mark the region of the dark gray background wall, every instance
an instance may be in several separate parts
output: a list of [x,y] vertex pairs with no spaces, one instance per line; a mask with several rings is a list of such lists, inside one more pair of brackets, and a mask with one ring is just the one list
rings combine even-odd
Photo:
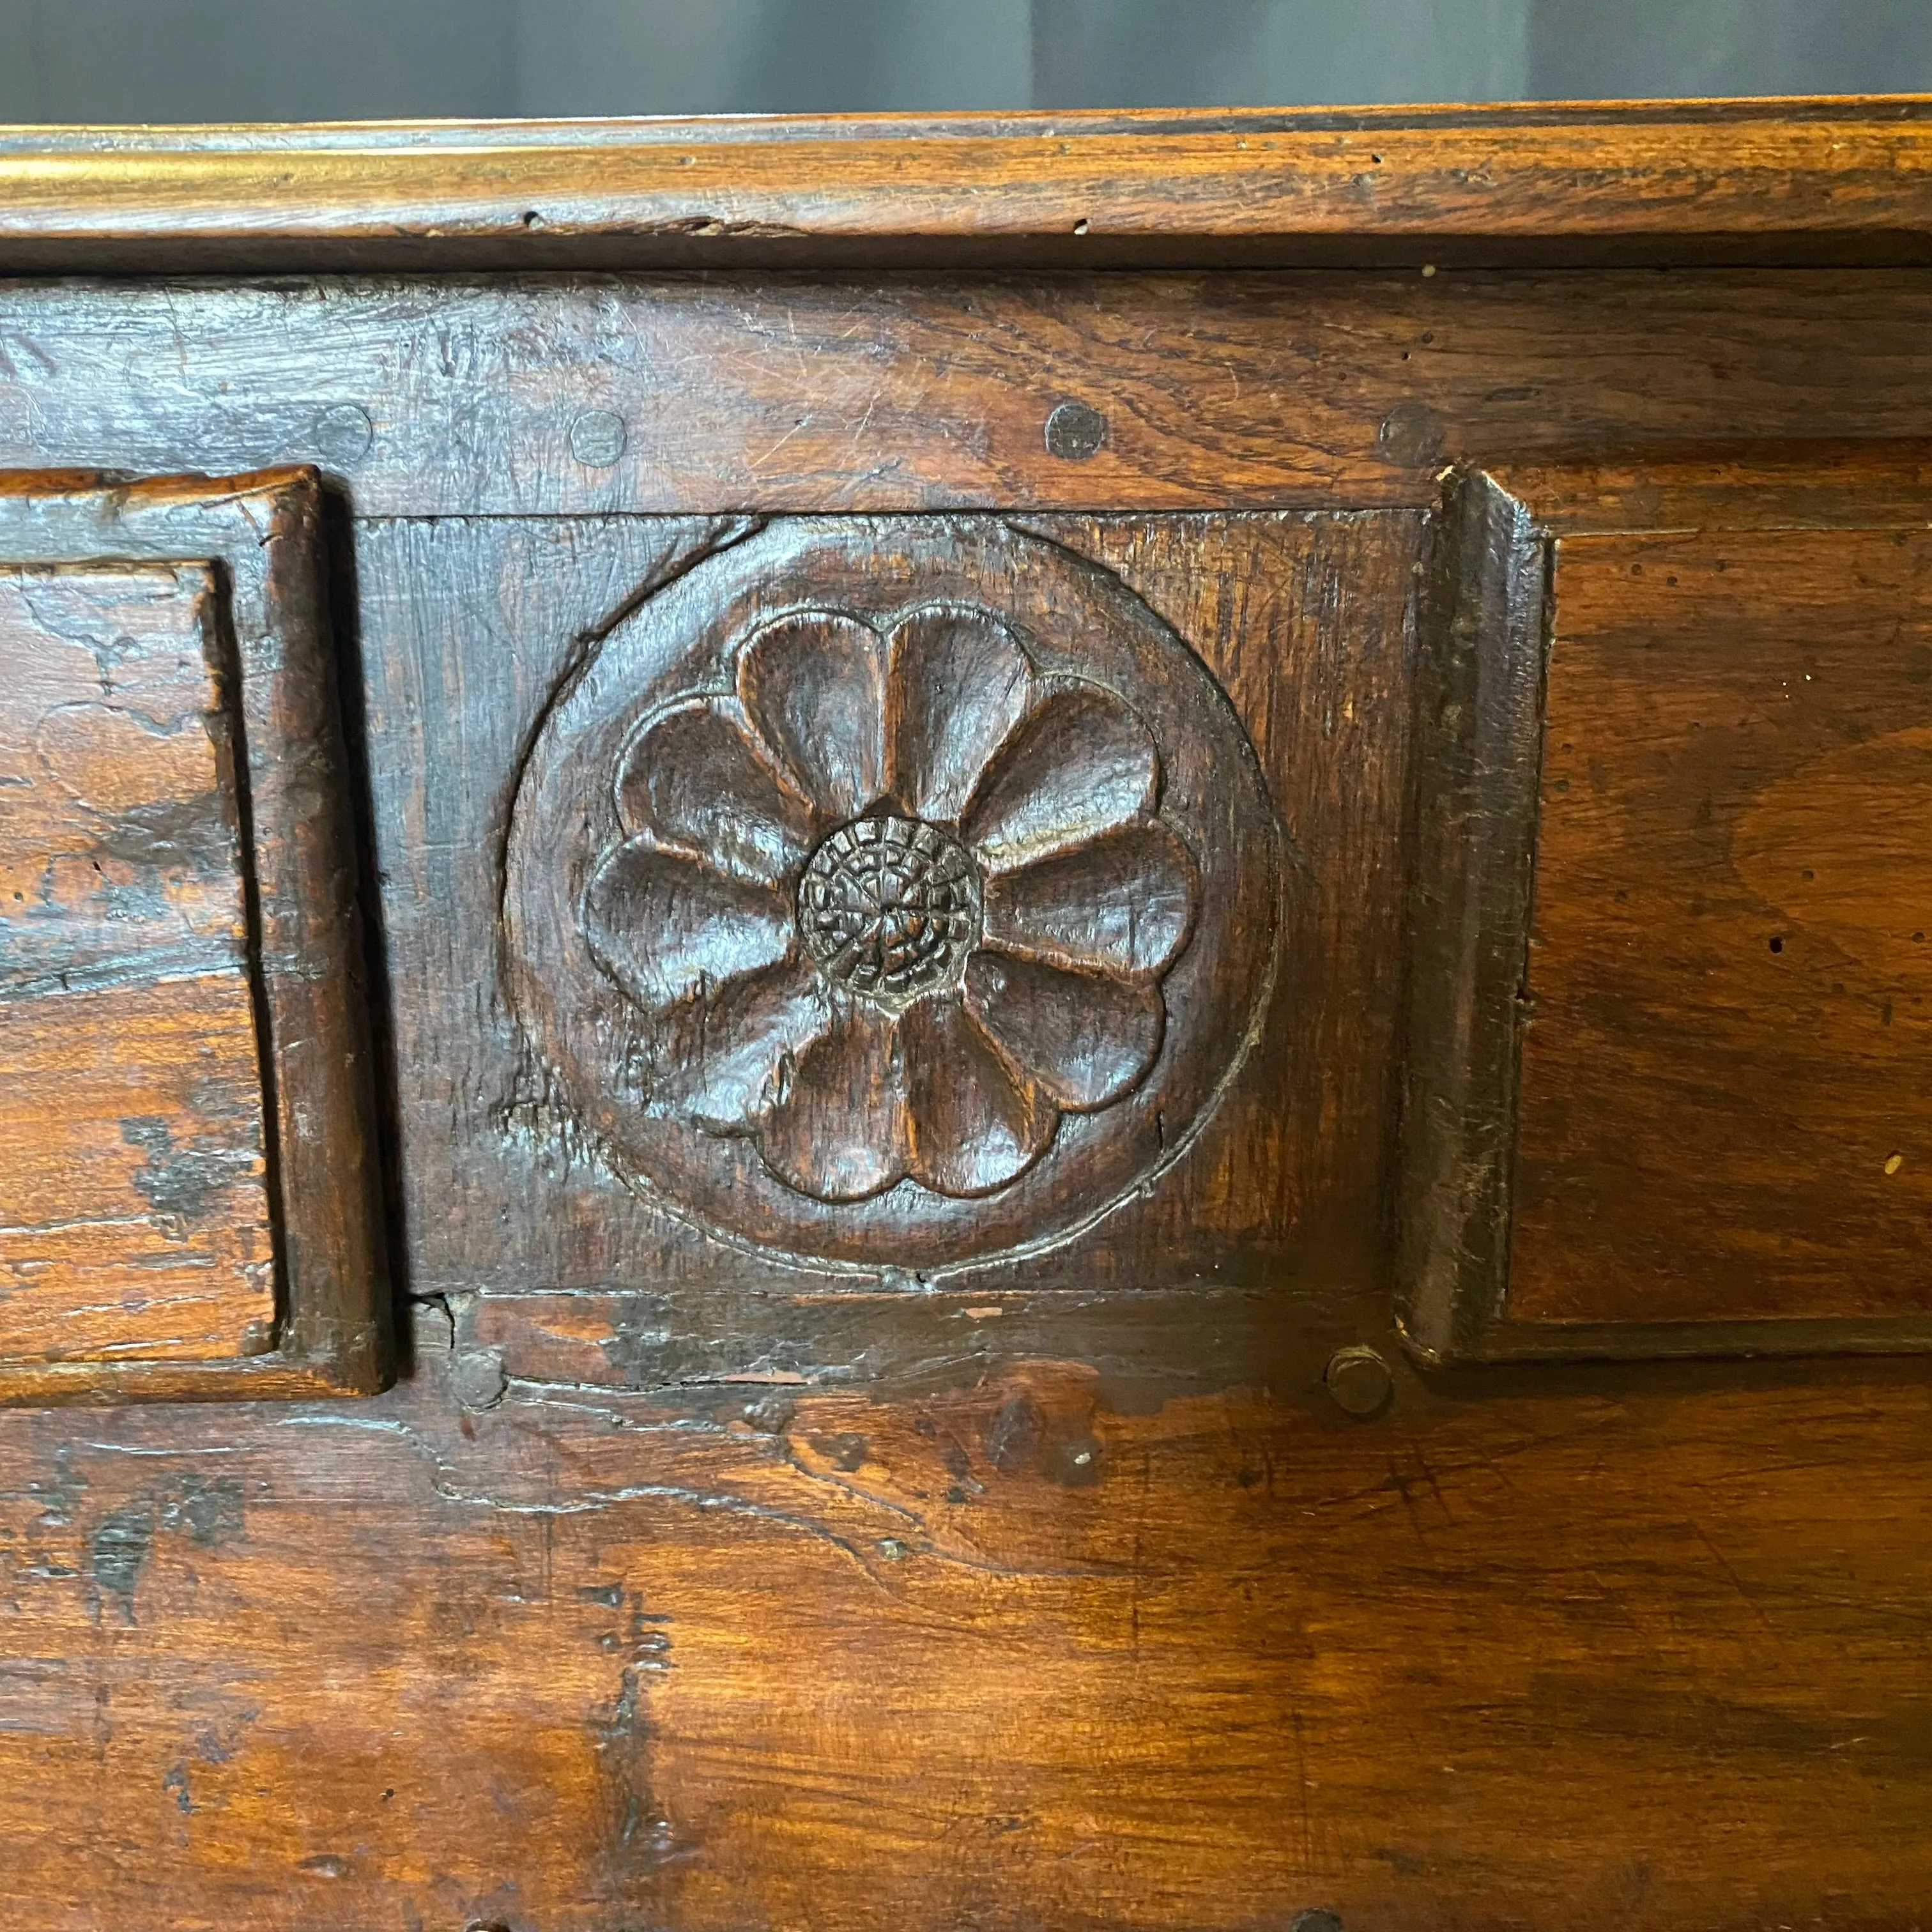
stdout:
[[1932,0],[0,0],[0,120],[118,122],[1011,108],[1124,105],[1266,104],[1932,90]]

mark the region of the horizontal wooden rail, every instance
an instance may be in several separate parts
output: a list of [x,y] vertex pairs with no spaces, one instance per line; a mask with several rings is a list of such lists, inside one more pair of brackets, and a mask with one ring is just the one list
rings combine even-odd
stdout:
[[349,124],[312,127],[0,129],[0,272],[722,266],[1371,265],[1396,262],[1867,262],[1932,260],[1932,98],[1276,112]]

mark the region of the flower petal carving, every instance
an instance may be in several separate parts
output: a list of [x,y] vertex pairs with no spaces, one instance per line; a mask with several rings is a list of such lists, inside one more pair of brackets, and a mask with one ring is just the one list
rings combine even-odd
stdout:
[[963,988],[966,1010],[1007,1058],[1031,1076],[1061,1107],[1090,1112],[1107,1106],[1138,1085],[1159,1054],[1165,1026],[1165,1006],[1157,984],[1066,972],[1054,966],[988,950],[977,953],[968,966]]
[[1051,1142],[1058,1124],[1058,1111],[1038,1089],[1014,1075],[956,998],[928,1000],[908,1010],[901,1022],[912,1132],[910,1171],[923,1185],[950,1196],[968,1198],[990,1194],[1009,1184],[1033,1164]]
[[1046,1251],[1152,1183],[1224,1100],[1281,979],[1282,826],[1239,716],[1210,665],[1117,572],[991,514],[777,518],[702,554],[634,602],[600,640],[591,674],[560,678],[521,761],[502,856],[502,985],[560,1129],[576,1122],[616,1175],[719,1238],[808,1264],[927,1274]]
[[949,823],[959,820],[987,766],[1024,715],[1037,680],[1011,630],[988,612],[940,605],[913,613],[892,632],[887,695],[889,788],[904,807],[916,818]]
[[1185,946],[1192,926],[1196,894],[1196,868],[1184,845],[1162,824],[1155,821],[1133,825],[987,880],[983,912],[986,943],[991,947],[1054,966],[1124,978],[1150,979],[1161,974]]
[[1044,698],[1006,742],[962,821],[962,834],[988,871],[996,873],[1023,866],[1069,847],[1076,847],[1151,812],[1158,789],[1159,766],[1156,748],[1144,725],[1118,695],[1093,683],[1060,686]]
[[790,908],[769,889],[729,878],[707,864],[634,840],[617,848],[594,875],[584,899],[586,937],[598,963],[634,1004],[655,1012],[786,958],[794,945],[794,928]]
[[784,782],[748,735],[740,707],[730,700],[706,700],[681,707],[659,719],[634,743],[620,764],[616,800],[622,821],[631,832],[650,832],[658,842],[685,847],[734,877],[778,888],[794,873],[810,850],[812,815],[808,802]]
[[754,1126],[769,1110],[790,1078],[790,1066],[829,1030],[833,1017],[821,979],[803,961],[791,960],[727,984],[710,998],[678,1008],[659,1047],[660,1070],[651,1092],[653,1109],[717,1132],[744,1131]]
[[805,611],[776,620],[749,639],[740,659],[739,688],[746,713],[766,743],[785,764],[818,811],[830,818],[854,818],[879,798],[884,788],[885,646],[879,636],[857,618],[832,612]]
[[794,1188],[826,1202],[860,1201],[879,1192],[904,1178],[910,1162],[910,1132],[898,1021],[880,1009],[860,1000],[849,1000],[835,1016],[830,1030],[799,1057],[789,1084],[775,1102],[760,1139],[760,1151],[773,1172]]

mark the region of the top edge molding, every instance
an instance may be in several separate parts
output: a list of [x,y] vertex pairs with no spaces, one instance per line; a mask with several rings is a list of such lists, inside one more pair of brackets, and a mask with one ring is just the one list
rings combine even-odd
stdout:
[[1065,267],[1741,263],[1882,265],[1932,260],[1932,96],[1244,111],[1240,110],[190,127],[0,128],[0,273],[810,267]]

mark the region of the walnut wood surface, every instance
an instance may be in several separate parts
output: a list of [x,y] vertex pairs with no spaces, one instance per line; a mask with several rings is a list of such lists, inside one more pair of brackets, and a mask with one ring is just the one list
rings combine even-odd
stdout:
[[1918,932],[1932,907],[1916,853],[1923,447],[1877,445],[1781,449],[1745,446],[1503,467],[1459,479],[1449,495],[1424,652],[1402,1262],[1406,1332],[1426,1354],[1440,1356],[1925,1347],[1930,1340],[1910,1154]]
[[0,571],[0,1360],[221,1357],[265,1348],[275,1318],[273,1235],[267,1188],[262,1073],[254,1000],[230,676],[222,664],[218,592],[206,566],[54,566]]
[[[320,457],[332,481],[333,603],[362,805],[399,1278],[416,1316],[398,1385],[363,1402],[328,1400],[279,1355],[238,1364],[227,1390],[297,1400],[0,1416],[0,1900],[25,1932],[156,1924],[700,1932],[941,1927],[1254,1932],[1326,1908],[1352,1932],[1607,1932],[1636,1924],[1894,1932],[1929,1896],[1924,1360],[1512,1364],[1418,1373],[1394,1328],[1395,1126],[1404,1066],[1508,1024],[1522,956],[1496,947],[1471,856],[1527,886],[1536,694],[1546,537],[1569,510],[1497,483],[1459,530],[1475,571],[1432,570],[1441,467],[1514,454],[1653,520],[1691,500],[1697,467],[1747,503],[1840,496],[1859,441],[1928,434],[1924,290],[1896,271],[1712,271],[1660,274],[764,275],[234,285],[16,283],[0,291],[0,416],[9,460],[172,469]],[[1073,1240],[937,1280],[829,1275],[720,1243],[626,1184],[529,1059],[504,983],[504,847],[546,713],[622,623],[777,516],[994,517],[1116,574],[1222,685],[1279,812],[1288,900],[1276,991],[1241,1072],[1184,1162]],[[1505,622],[1503,688],[1451,688],[1436,622]],[[1500,1008],[1403,997],[1456,933],[1479,947]],[[1790,246],[1797,189],[1681,248],[1683,259]],[[1390,1362],[1386,1402],[1352,1420],[1324,1372],[1336,1350],[1369,1345]],[[1666,122],[1664,143],[1752,141],[1755,110]],[[1450,812],[1413,814],[1411,780],[1460,746]],[[1429,948],[1410,949],[1411,874],[1444,886]],[[788,238],[641,236],[612,245],[728,250]],[[1504,126],[1612,128],[1616,112],[1534,110]],[[1842,206],[1916,191],[1858,166]],[[1387,125],[1373,115],[1303,126],[1324,137]],[[317,136],[374,148],[440,136]]]
[[[817,526],[747,538],[744,524],[626,518],[580,524],[496,520],[383,524],[360,533],[357,561],[370,688],[364,726],[384,898],[410,1278],[419,1292],[464,1290],[482,1277],[534,1289],[670,1285],[839,1298],[922,1265],[916,1246],[885,1251],[857,1280],[779,1265],[736,1222],[728,1247],[651,1208],[583,1139],[583,1097],[614,1076],[598,1035],[581,1036],[590,1084],[560,1091],[532,1058],[505,987],[531,968],[506,964],[499,874],[473,856],[502,850],[520,776],[539,769],[537,728],[556,691],[585,692],[602,664],[614,680],[617,736],[637,706],[634,670],[586,646],[629,621],[638,651],[657,635],[647,593],[680,577],[698,595],[706,562],[808,555]],[[1373,1271],[1388,1053],[1402,970],[1395,910],[1371,888],[1400,860],[1406,733],[1406,617],[1423,521],[1406,512],[1354,520],[1300,515],[1034,520],[1028,528],[1111,572],[1185,644],[1232,693],[1291,852],[1282,953],[1262,1032],[1188,1158],[1084,1236],[970,1277],[985,1288],[1136,1286],[1220,1279],[1259,1286],[1306,1269],[1366,1282]],[[1026,548],[988,528],[939,520],[879,530],[881,560],[930,548],[978,568],[980,594],[998,597]],[[1243,852],[1238,770],[1210,774],[1197,766],[1174,777],[1217,805],[1218,835]],[[575,902],[557,880],[568,854],[536,842],[532,862],[553,868],[525,911]],[[571,781],[576,814],[614,814],[608,775]],[[957,1210],[969,1231],[1017,1213],[994,1196]],[[1226,1043],[1181,1072],[1211,1089],[1234,1054]],[[1233,902],[1266,932],[1273,907],[1250,888]],[[1322,1068],[1283,1108],[1285,1067]],[[1168,1126],[1151,1108],[1133,1130],[1155,1145]],[[1196,974],[1190,997],[1204,1001],[1214,979]],[[1200,800],[1178,806],[1201,837]],[[1210,1038],[1205,1006],[1190,1030]],[[1113,606],[1071,604],[1063,619]]]
[[[97,1283],[45,1277],[16,1343],[0,1317],[0,1402],[233,1394],[245,1387],[370,1388],[382,1379],[388,1313],[381,1276],[363,976],[356,930],[356,877],[335,688],[325,616],[319,493],[312,473],[106,485],[84,476],[24,470],[0,474],[1,578],[26,598],[42,582],[34,633],[0,633],[28,668],[15,673],[15,703],[46,713],[18,753],[38,758],[55,789],[76,794],[74,810],[13,827],[8,871],[24,874],[50,846],[55,886],[76,879],[76,932],[56,939],[38,920],[8,918],[10,1062],[36,1074],[37,1098],[16,1091],[16,1174],[58,1172],[78,1215],[109,1180],[149,1196],[157,1217],[180,1214],[198,1186],[250,1287],[249,1304],[196,1332],[120,1283],[111,1316]],[[109,704],[123,660],[150,663],[132,614],[108,602],[59,622],[53,596],[85,585],[154,580],[130,559],[178,569],[197,625],[196,703],[211,704],[223,738],[164,732],[187,699],[136,691],[124,711]],[[214,747],[194,782],[173,762],[151,799],[142,773],[182,742]],[[60,1143],[97,1118],[91,1167]],[[158,1340],[155,1363],[90,1360]],[[42,683],[65,663],[73,695],[58,704]],[[147,982],[137,1004],[117,1014],[109,995]],[[72,1105],[58,1130],[57,1078]],[[46,1008],[57,1036],[29,1016]],[[132,1318],[121,1348],[111,1326]],[[85,995],[92,1012],[59,1003]]]
[[[1124,275],[587,277],[256,284],[13,282],[0,289],[0,463],[226,473],[272,463],[316,463],[365,517],[652,511],[670,514],[1430,506],[1450,460],[1576,458],[1686,442],[1932,437],[1932,392],[1924,379],[1932,297],[1922,274],[1892,271],[1777,273],[1686,268],[1667,273]],[[1099,411],[1105,440],[1084,459],[1054,453],[1046,424],[1069,402]]]
[[1857,1317],[1932,1313],[1923,1259],[1932,1160],[1920,1128],[1932,1011],[1932,854],[1923,832],[1932,760],[1932,614],[1924,589],[1932,544],[1918,528],[1564,537],[1557,547],[1526,1028],[1520,1092],[1509,1304],[1514,1318],[1536,1321]]
[[989,519],[787,520],[700,560],[610,627],[559,689],[522,765],[507,844],[502,911],[508,991],[556,1109],[649,1196],[764,1252],[919,1273],[1054,1243],[1182,1160],[1244,1060],[1274,983],[1284,886],[1279,840],[1264,774],[1219,688],[1154,610],[1076,554]]
[[1027,1918],[1050,1927],[1249,1928],[1321,1906],[1378,1932],[1691,1925],[1909,1927],[1932,1880],[1923,1832],[1928,1423],[1922,1386],[1882,1366],[1724,1388],[1653,1368],[1643,1388],[1538,1381],[1435,1396],[1406,1384],[1394,1421],[1365,1427],[1314,1408],[1315,1378],[1122,1406],[1118,1333],[1088,1308],[1076,1359],[936,1357],[927,1387],[622,1390],[538,1378],[524,1348],[497,1407],[466,1408],[442,1317],[427,1310],[412,1384],[360,1406],[8,1418],[6,1727],[0,1730],[1,1894],[16,1924],[485,1924],[598,1932],[633,1925],[866,1928]]
[[1472,109],[1003,116],[184,129],[19,129],[0,137],[0,269],[26,270],[622,266],[1047,263],[1075,266],[1544,260],[1857,262],[1924,260],[1932,251],[1926,100],[1496,106]]

